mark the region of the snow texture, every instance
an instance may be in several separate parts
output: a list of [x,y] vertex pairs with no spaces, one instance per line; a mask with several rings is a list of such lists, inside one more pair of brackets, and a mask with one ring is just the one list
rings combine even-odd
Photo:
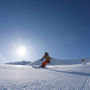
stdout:
[[[69,60],[56,59],[52,57],[51,59],[51,63],[47,64],[50,65],[70,65],[77,64],[81,64],[81,59]],[[35,61],[31,63],[28,64],[30,65],[41,65],[42,62],[40,60],[36,60],[38,61]],[[88,59],[85,60],[86,63],[90,62],[90,58]]]
[[45,68],[37,68],[37,69],[30,67],[32,66],[26,65],[28,66],[20,65],[14,65],[0,64],[0,90],[90,90],[90,65],[89,63],[85,65],[80,64],[76,65],[65,65],[59,66],[61,65],[55,66],[48,66],[44,69]]

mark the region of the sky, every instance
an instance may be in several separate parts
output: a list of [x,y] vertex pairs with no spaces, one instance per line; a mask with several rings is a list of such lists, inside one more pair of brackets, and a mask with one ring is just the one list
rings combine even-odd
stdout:
[[[90,56],[90,0],[0,0],[0,62],[7,62],[23,60],[28,60],[33,61],[41,58],[46,50],[50,55],[50,56],[55,58],[62,59],[76,59],[88,57]],[[22,47],[22,46],[26,47],[26,49],[27,55],[22,57],[17,53],[18,48]]]

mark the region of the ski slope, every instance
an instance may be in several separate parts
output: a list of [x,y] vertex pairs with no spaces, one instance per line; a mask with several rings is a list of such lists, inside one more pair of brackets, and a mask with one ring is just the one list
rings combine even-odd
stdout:
[[41,68],[36,68],[38,69],[33,68],[30,66],[18,65],[14,65],[0,64],[0,90],[90,90],[90,64],[83,65],[77,64],[79,65],[70,65],[54,66],[49,66],[45,69]]
[[[77,64],[81,64],[81,60],[83,59],[70,59],[72,60],[68,59],[70,60],[58,59],[51,57],[51,62],[47,65],[70,65]],[[27,64],[31,65],[41,65],[41,63],[42,63],[40,59],[33,62]],[[90,63],[90,58],[86,58],[85,61],[86,63]]]

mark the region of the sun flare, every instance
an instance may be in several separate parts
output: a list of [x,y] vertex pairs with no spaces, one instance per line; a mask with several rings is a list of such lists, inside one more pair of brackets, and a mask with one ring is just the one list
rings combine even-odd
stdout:
[[17,52],[19,56],[25,56],[26,54],[26,47],[21,47],[19,48],[18,48]]

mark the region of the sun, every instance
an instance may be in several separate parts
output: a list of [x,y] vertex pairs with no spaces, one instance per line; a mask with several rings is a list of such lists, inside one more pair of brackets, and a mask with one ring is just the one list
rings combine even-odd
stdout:
[[19,47],[17,50],[18,55],[21,56],[25,56],[26,54],[26,47]]

